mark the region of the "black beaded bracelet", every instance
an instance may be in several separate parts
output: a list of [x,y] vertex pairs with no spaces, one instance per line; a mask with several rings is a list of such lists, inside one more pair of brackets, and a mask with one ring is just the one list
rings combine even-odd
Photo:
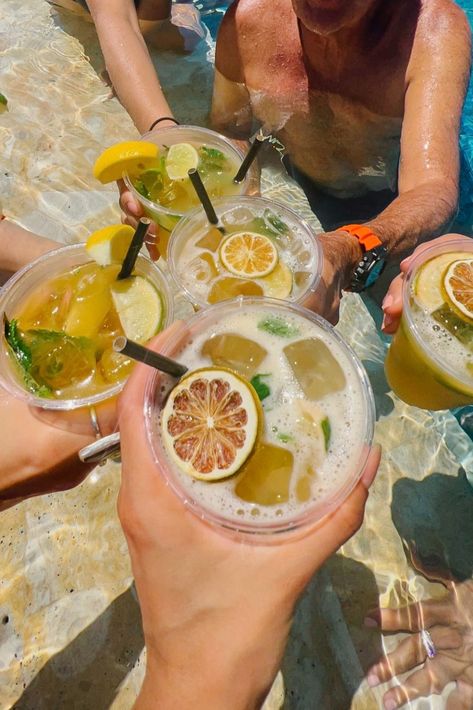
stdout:
[[153,130],[153,128],[163,121],[171,121],[175,123],[176,125],[180,125],[178,121],[175,118],[171,117],[161,117],[152,123],[149,129],[149,132]]

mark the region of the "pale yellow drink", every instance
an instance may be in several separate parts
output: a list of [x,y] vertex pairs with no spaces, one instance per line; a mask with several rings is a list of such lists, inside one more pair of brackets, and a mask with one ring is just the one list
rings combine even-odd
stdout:
[[[387,354],[385,365],[386,376],[393,391],[408,404],[427,409],[441,410],[473,403],[473,319],[467,315],[467,306],[462,307],[462,300],[468,298],[468,281],[473,268],[473,247],[465,238],[431,246],[414,260],[406,277],[403,296],[403,314],[400,325]],[[459,305],[449,292],[452,282],[461,287],[454,292],[460,295]],[[463,277],[459,282],[458,273]]]

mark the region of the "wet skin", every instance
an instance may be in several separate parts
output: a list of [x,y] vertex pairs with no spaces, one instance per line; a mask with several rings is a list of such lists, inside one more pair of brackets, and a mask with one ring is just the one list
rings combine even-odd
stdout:
[[[212,118],[217,127],[243,135],[250,133],[253,119],[273,130],[286,146],[293,162],[323,190],[340,197],[357,196],[372,190],[398,187],[399,196],[368,223],[395,257],[409,254],[417,243],[443,232],[454,215],[458,193],[458,127],[469,71],[470,41],[468,24],[462,11],[449,0],[246,0],[239,0],[228,9],[218,37]],[[354,237],[349,237],[346,232],[337,231],[322,239],[325,256],[332,266],[326,284],[338,278],[344,287],[362,253]]]

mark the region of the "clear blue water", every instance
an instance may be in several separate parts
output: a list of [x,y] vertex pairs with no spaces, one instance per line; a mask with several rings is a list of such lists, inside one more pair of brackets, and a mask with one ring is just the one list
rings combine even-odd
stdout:
[[[473,235],[473,77],[470,77],[470,83],[463,111],[460,139],[461,155],[460,203],[460,209],[458,219],[459,224],[463,227],[466,233]],[[457,0],[457,2],[466,14],[473,31],[473,6],[470,0]]]

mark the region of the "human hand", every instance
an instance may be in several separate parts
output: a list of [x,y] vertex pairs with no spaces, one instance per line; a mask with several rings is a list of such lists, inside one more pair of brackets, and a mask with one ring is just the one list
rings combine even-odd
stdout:
[[[139,219],[144,216],[144,210],[139,202],[128,188],[122,179],[116,182],[120,193],[119,202],[122,212],[122,223],[130,225],[135,229],[137,228]],[[146,234],[145,245],[148,251],[150,258],[154,261],[159,260],[160,252],[158,242],[158,226],[152,221]]]
[[306,298],[303,305],[320,315],[333,324],[338,323],[340,302],[342,294],[342,289],[349,285],[352,273],[361,258],[361,250],[357,240],[346,232],[340,231],[318,234],[317,238],[322,248],[323,256],[323,261],[321,278],[315,291]]
[[[93,467],[82,464],[77,455],[79,450],[93,440],[95,434],[88,409],[83,409],[67,412],[31,408],[25,402],[12,396],[0,389],[0,429],[1,435],[0,458],[0,500],[23,498],[72,488],[83,480]],[[96,405],[96,411],[101,433],[105,435],[113,432],[116,424],[116,399]]]
[[463,235],[455,234],[447,234],[425,243],[418,246],[412,254],[400,263],[401,272],[391,283],[382,304],[382,308],[384,314],[382,326],[382,330],[387,334],[391,334],[395,333],[399,325],[402,313],[402,299],[404,278],[414,258],[421,254],[427,249],[434,245],[446,243],[453,240],[464,239],[471,245],[471,239]]
[[[446,710],[470,710],[473,706],[473,581],[458,584],[450,584],[450,595],[439,601],[431,600],[414,604],[398,609],[383,609],[371,612],[364,623],[370,626],[378,626],[385,632],[411,632],[411,636],[401,641],[397,648],[369,671],[368,682],[372,687],[388,681],[397,675],[413,671],[402,684],[391,689],[385,693],[383,700],[386,710],[393,710],[414,699],[436,693],[441,693],[448,683],[456,681],[456,688],[449,696]],[[438,654],[429,660],[420,634],[421,629],[428,629]]]
[[[157,707],[175,709],[177,700],[181,710],[198,707],[218,710],[227,706],[231,696],[233,709],[259,707],[271,685],[284,650],[296,601],[313,574],[361,525],[369,488],[374,478],[380,458],[380,449],[373,449],[361,480],[344,504],[303,537],[277,545],[254,544],[225,535],[200,519],[182,503],[166,483],[153,458],[147,438],[143,413],[143,401],[150,370],[145,365],[137,365],[119,401],[119,419],[122,447],[122,481],[118,504],[119,516],[127,539],[142,615],[147,651],[147,669],[144,683],[136,708],[140,710]],[[151,347],[157,350],[177,327],[186,335],[183,325],[177,323],[156,338]]]

